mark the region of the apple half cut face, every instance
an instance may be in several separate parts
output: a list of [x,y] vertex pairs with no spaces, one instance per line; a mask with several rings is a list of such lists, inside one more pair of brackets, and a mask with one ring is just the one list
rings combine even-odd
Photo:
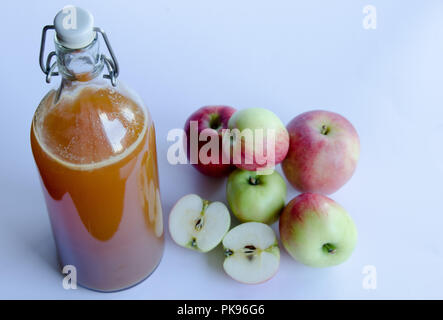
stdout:
[[211,202],[201,199],[198,195],[190,194],[183,197],[176,203],[171,211],[169,218],[169,229],[171,237],[178,245],[195,250],[203,252],[208,252],[217,246],[226,234],[230,227],[230,213],[224,204],[220,202]]
[[277,271],[279,267],[280,256],[280,252],[277,239],[274,232],[268,225],[257,222],[248,222],[239,225],[229,231],[223,240],[223,244],[225,253],[225,258],[223,266],[226,273],[235,280],[248,284],[255,284],[263,282],[271,278]]

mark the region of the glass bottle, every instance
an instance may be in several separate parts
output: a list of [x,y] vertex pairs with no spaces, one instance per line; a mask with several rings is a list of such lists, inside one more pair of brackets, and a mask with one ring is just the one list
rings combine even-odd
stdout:
[[[84,9],[70,6],[57,13],[53,26],[46,26],[43,31],[40,62],[49,82],[53,76],[61,74],[61,82],[58,88],[49,91],[39,104],[31,124],[31,146],[40,177],[61,267],[70,266],[75,268],[78,284],[98,291],[114,291],[130,287],[146,278],[157,266],[162,256],[164,243],[161,203],[159,189],[154,125],[148,111],[138,96],[117,80],[118,65],[105,33],[100,28],[94,28],[92,15]],[[55,29],[55,52],[50,53],[45,67],[43,62],[46,31]],[[99,33],[103,36],[112,58],[107,58],[100,50]],[[51,66],[51,60],[56,57],[56,61]]]

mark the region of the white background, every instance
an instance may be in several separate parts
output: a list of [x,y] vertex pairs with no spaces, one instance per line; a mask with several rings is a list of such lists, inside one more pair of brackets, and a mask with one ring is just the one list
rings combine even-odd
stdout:
[[[137,298],[230,299],[443,298],[443,1],[334,0],[274,1],[218,1],[76,1],[72,3],[90,9],[96,17],[96,24],[107,31],[121,65],[120,79],[137,91],[146,102],[156,123],[160,178],[165,221],[174,202],[185,193],[197,193],[207,199],[225,201],[225,180],[213,180],[202,176],[189,165],[171,166],[166,159],[168,130],[182,127],[187,117],[203,104],[227,104],[237,108],[262,107],[271,109],[286,123],[301,112],[319,108],[335,111],[347,117],[356,127],[361,139],[361,158],[354,178],[331,197],[345,207],[353,217],[359,230],[358,246],[349,261],[337,267],[322,269],[308,268],[294,261],[282,250],[281,267],[276,276],[264,284],[252,286],[237,283],[224,274],[222,267],[223,256],[220,248],[206,255],[186,250],[174,244],[166,230],[166,246],[163,260],[155,273],[140,285],[123,292],[104,294],[82,289],[68,291],[62,288],[62,275],[56,271],[56,255],[45,206],[29,144],[29,128],[35,108],[49,88],[38,65],[38,53],[42,26],[51,23],[55,14],[65,4],[60,1],[6,1],[2,3],[0,25],[1,32],[0,87],[0,298],[29,298],[96,299]],[[373,4],[377,10],[377,30],[365,30],[362,26],[363,6]],[[365,290],[362,286],[364,265],[374,265],[377,271],[377,290]],[[288,201],[298,193],[292,187],[288,187]]]

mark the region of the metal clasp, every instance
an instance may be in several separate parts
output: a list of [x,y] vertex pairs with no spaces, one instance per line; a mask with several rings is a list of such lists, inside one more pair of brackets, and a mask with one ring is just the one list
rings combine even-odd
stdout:
[[111,58],[106,57],[105,55],[100,55],[103,60],[108,70],[109,74],[105,75],[103,75],[104,78],[109,79],[110,79],[112,85],[116,87],[116,80],[119,74],[119,67],[118,62],[113,51],[112,47],[104,30],[98,27],[94,27],[94,31],[95,31],[101,34],[110,54]]
[[[46,35],[47,31],[55,29],[55,25],[48,25],[43,28],[42,33],[41,44],[40,48],[39,61],[40,67],[43,72],[46,76],[46,82],[50,83],[52,76],[58,76],[59,72],[55,71],[57,66],[57,62],[55,61],[51,64],[53,57],[56,57],[56,51],[51,51],[44,62],[45,51]],[[106,45],[109,53],[111,57],[109,58],[103,54],[100,55],[100,59],[103,61],[106,66],[109,73],[102,76],[110,80],[112,85],[116,87],[116,81],[119,74],[119,66],[113,50],[108,38],[104,30],[98,27],[94,27],[94,31],[101,34]]]
[[51,65],[52,58],[56,55],[55,51],[50,52],[46,60],[46,65],[44,62],[44,54],[46,39],[46,34],[47,30],[55,29],[56,28],[52,25],[48,25],[43,28],[42,33],[41,45],[40,47],[39,62],[41,69],[46,76],[46,83],[50,83],[52,75],[53,76],[58,76],[59,74],[60,73],[54,71],[56,67],[57,63],[55,62]]

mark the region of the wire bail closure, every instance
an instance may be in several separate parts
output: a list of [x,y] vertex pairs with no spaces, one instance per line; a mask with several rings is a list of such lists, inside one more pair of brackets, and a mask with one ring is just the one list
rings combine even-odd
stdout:
[[[53,76],[58,76],[59,72],[55,70],[57,66],[57,61],[52,62],[53,58],[57,56],[55,51],[51,51],[48,55],[45,63],[45,51],[46,35],[47,31],[55,29],[55,25],[47,25],[43,28],[42,33],[41,44],[40,48],[39,61],[40,67],[42,71],[46,76],[46,82],[50,83]],[[103,54],[100,55],[100,58],[106,66],[108,71],[108,74],[103,75],[103,78],[109,79],[113,87],[115,87],[117,82],[117,78],[119,74],[119,66],[113,50],[108,38],[104,30],[98,27],[94,27],[93,31],[100,33],[107,47],[108,51],[110,55],[110,58]]]

